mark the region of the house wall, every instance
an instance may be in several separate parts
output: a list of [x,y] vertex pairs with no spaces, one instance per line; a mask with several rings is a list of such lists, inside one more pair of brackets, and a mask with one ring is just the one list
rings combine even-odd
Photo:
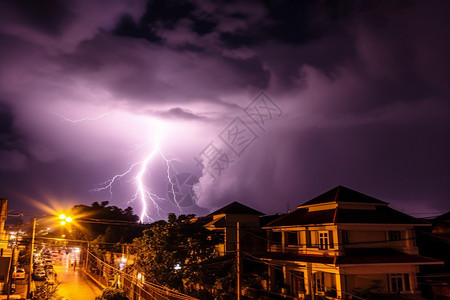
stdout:
[[379,287],[381,292],[387,292],[387,278],[386,274],[363,274],[361,275],[346,275],[342,276],[342,280],[343,280],[346,292],[352,294],[358,291],[362,291],[368,289]]
[[347,230],[348,236],[348,246],[359,247],[368,247],[381,246],[385,246],[386,242],[386,231],[382,230],[363,231],[359,230]]
[[[242,230],[240,233],[241,235],[241,248],[243,249],[251,247],[252,243],[247,243],[248,239],[253,239],[249,236],[246,241],[243,237],[246,233],[245,231],[257,232],[260,231],[259,226],[259,215],[230,214],[225,215],[225,235],[224,240],[223,253],[226,254],[232,251],[236,251],[237,235],[237,223],[238,221]],[[264,244],[261,244],[260,248],[264,248]]]
[[[388,224],[384,225],[352,224],[346,224],[344,225],[338,225],[338,233],[339,245],[341,249],[350,248],[389,248],[410,254],[418,254],[418,249],[416,245],[414,228],[410,225],[400,225],[402,224],[394,225]],[[399,240],[395,241],[389,239],[389,231],[397,231],[400,233]],[[346,242],[344,238],[345,233],[348,238]]]
[[[267,237],[269,241],[272,240],[272,232],[281,232],[281,243],[268,242],[268,252],[288,252],[300,254],[325,255],[335,256],[340,254],[340,250],[338,246],[339,241],[338,237],[338,233],[336,225],[324,225],[322,226],[296,227],[289,228],[275,229],[269,231]],[[328,234],[328,242],[327,249],[319,249],[319,232],[324,232]],[[297,234],[297,245],[288,244],[288,234],[294,232]]]
[[[418,254],[411,225],[375,225],[367,224],[341,225],[300,226],[285,228],[275,228],[269,231],[267,236],[270,241],[273,232],[281,232],[281,244],[268,243],[268,250],[272,252],[293,253],[304,255],[317,255],[336,256],[345,255],[345,250],[349,248],[390,248],[410,254]],[[361,290],[373,288],[375,283],[379,283],[380,292],[389,292],[388,274],[408,274],[410,288],[408,292],[413,293],[418,293],[417,280],[416,276],[418,269],[415,265],[403,264],[387,264],[383,265],[371,264],[349,266],[345,268],[330,264],[308,263],[299,262],[296,264],[280,261],[279,264],[283,265],[284,282],[288,287],[289,292],[292,296],[300,297],[296,284],[292,279],[293,274],[303,274],[304,280],[304,289],[303,294],[309,294],[311,290],[315,290],[319,295],[336,291],[336,298],[344,298],[347,293],[352,294],[357,288]],[[318,249],[319,242],[318,237],[318,232],[327,232],[332,238],[329,242],[328,249]],[[400,231],[399,241],[393,241],[389,240],[389,230]],[[288,244],[289,232],[297,232],[297,245]],[[347,241],[343,240],[343,230],[347,231]],[[318,289],[319,281],[325,285],[325,289]]]
[[374,284],[374,280],[380,280],[381,285],[380,286],[382,292],[388,292],[387,274],[408,274],[409,278],[410,292],[415,293],[419,293],[416,274],[419,271],[417,266],[406,264],[374,264],[372,265],[354,266],[342,268],[341,269],[340,273],[342,277],[342,281],[346,291],[351,293],[353,291],[357,288],[366,289],[370,287]]
[[[296,297],[309,294],[313,290],[318,295],[331,295],[334,291],[336,298],[340,299],[359,291],[368,290],[375,292],[388,293],[389,291],[388,274],[408,274],[410,289],[405,292],[412,293],[419,293],[416,279],[417,267],[412,265],[380,265],[375,265],[352,266],[344,268],[328,264],[310,263],[292,263],[279,261],[274,264],[280,266],[276,268],[269,266],[269,275],[272,275],[269,283],[272,291],[280,291],[280,286],[286,286],[287,293]],[[303,279],[303,289],[299,289],[299,283],[294,280],[301,281],[299,278]],[[277,270],[279,274],[276,277]]]
[[[413,227],[404,225],[403,226],[363,225],[358,224],[356,225],[333,225],[293,227],[277,229],[273,229],[268,232],[267,238],[272,241],[272,236],[271,232],[281,232],[281,243],[268,242],[268,252],[291,252],[299,254],[326,255],[335,256],[344,254],[346,248],[389,248],[398,250],[398,251],[410,254],[418,254],[418,249],[416,245]],[[319,236],[320,232],[328,232],[328,246],[324,249],[319,249]],[[289,244],[288,234],[294,232],[297,234],[297,245]],[[389,231],[399,231],[399,240],[393,241],[389,240]],[[344,234],[348,237],[344,240]]]

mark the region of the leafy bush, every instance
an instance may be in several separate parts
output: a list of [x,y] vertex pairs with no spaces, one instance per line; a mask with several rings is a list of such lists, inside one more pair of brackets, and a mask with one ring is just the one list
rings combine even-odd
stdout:
[[121,289],[115,288],[106,288],[103,292],[101,296],[95,298],[95,300],[129,300],[129,299],[126,295],[125,291]]

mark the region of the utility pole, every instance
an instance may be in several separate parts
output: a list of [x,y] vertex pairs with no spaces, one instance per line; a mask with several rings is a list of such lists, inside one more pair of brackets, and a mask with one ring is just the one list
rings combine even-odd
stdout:
[[236,236],[237,240],[236,248],[237,260],[237,268],[236,266],[237,272],[237,300],[241,300],[241,267],[240,248],[240,224],[241,223],[237,222],[237,232]]
[[6,286],[7,288],[7,298],[5,299],[9,300],[10,298],[10,294],[12,287],[13,280],[12,277],[14,273],[15,263],[14,264],[15,255],[16,241],[14,241],[14,243],[12,251],[12,256],[10,261],[10,265],[7,284]]
[[87,244],[85,264],[85,269],[88,270],[88,266],[89,254],[90,244],[88,240]]
[[35,237],[36,225],[36,218],[33,218],[32,233],[31,245],[30,254],[30,258],[29,273],[27,287],[27,297],[30,298],[31,298],[31,294],[30,296],[31,290],[31,279],[33,271],[33,264],[34,246]]

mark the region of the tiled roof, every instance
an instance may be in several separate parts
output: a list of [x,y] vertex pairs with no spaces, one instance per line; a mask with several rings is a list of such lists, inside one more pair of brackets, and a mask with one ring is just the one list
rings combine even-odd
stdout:
[[289,261],[300,262],[309,262],[338,265],[361,264],[375,264],[398,263],[425,264],[442,264],[441,261],[434,259],[417,255],[408,254],[396,251],[394,249],[382,248],[356,248],[352,249],[346,249],[346,255],[337,257],[329,256],[307,255],[297,255],[294,253],[285,253],[271,252],[263,254],[258,258],[265,260]]
[[285,215],[286,214],[276,214],[274,215],[270,215],[260,216],[260,221],[259,223],[260,227],[264,227],[265,226],[269,223]]
[[207,216],[211,216],[221,214],[246,214],[259,215],[263,215],[265,214],[254,209],[235,201],[226,206],[211,213]]
[[356,223],[397,224],[427,224],[425,222],[401,212],[385,206],[379,206],[374,210],[363,210],[341,209],[338,208],[335,220],[335,223]]
[[303,206],[323,203],[338,202],[349,202],[364,203],[387,204],[386,202],[382,201],[370,196],[361,193],[342,186],[338,186],[304,203],[299,206]]
[[334,257],[328,256],[301,255],[297,255],[293,253],[284,253],[272,252],[268,252],[261,255],[258,255],[257,257],[264,260],[275,260],[282,261],[305,262],[310,262],[328,264],[333,264],[334,260]]
[[408,263],[425,264],[429,263],[436,264],[441,264],[442,262],[436,259],[426,257],[418,255],[408,254],[397,251],[393,249],[387,248],[355,248],[351,249],[345,249],[345,256],[337,257],[336,262],[337,265],[354,264],[364,264],[387,263]]
[[432,220],[434,221],[449,221],[450,219],[450,211],[437,217]]
[[312,224],[333,223],[333,220],[335,209],[318,211],[308,212],[308,209],[304,208],[300,208],[275,220],[271,222],[266,225],[267,227],[284,226],[305,225]]
[[222,228],[226,227],[226,222],[225,217],[219,217],[204,225],[204,226],[209,227]]
[[349,209],[342,209],[338,208],[326,210],[308,212],[308,208],[300,208],[291,213],[281,217],[267,224],[266,227],[291,226],[302,225],[325,224],[331,223],[334,224],[360,223],[365,224],[427,224],[425,222],[393,209],[385,206],[377,206],[375,210]]
[[204,217],[199,217],[193,220],[193,223],[197,224],[202,226],[205,225],[213,220],[213,216],[202,216]]
[[[342,186],[337,187],[299,206],[299,208],[291,213],[285,215],[267,224],[266,227],[290,226],[303,225],[326,224],[360,223],[375,224],[427,224],[423,221],[388,207],[387,203]],[[372,204],[372,209],[348,209],[338,207],[324,210],[309,211],[307,206],[311,205],[332,202],[343,203],[341,202]]]

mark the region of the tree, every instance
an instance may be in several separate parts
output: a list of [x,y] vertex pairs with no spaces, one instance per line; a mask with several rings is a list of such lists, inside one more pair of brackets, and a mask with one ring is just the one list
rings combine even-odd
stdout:
[[219,237],[202,226],[191,222],[193,215],[181,215],[177,218],[175,214],[168,214],[168,222],[160,221],[155,223],[148,229],[144,231],[142,236],[134,240],[133,244],[133,248],[136,254],[138,267],[143,271],[149,281],[169,287],[184,293],[186,286],[198,285],[214,282],[215,278],[202,267],[201,263],[216,256],[215,247],[219,241]]
[[121,289],[115,288],[106,288],[102,293],[102,295],[98,297],[95,298],[95,300],[127,300],[129,299],[126,295],[125,291]]
[[[139,236],[142,230],[139,223],[139,217],[133,213],[133,210],[130,206],[125,209],[118,208],[117,206],[108,206],[109,202],[107,201],[100,202],[102,203],[94,202],[91,206],[83,205],[77,205],[72,208],[71,214],[80,218],[80,219],[87,218],[100,221],[96,223],[84,222],[83,221],[81,230],[74,230],[72,238],[92,241],[92,240],[96,239],[103,242],[114,243],[131,243],[134,238]],[[109,224],[104,221],[107,220],[118,224]]]
[[34,290],[34,295],[32,299],[47,300],[51,300],[56,299],[59,283],[55,285],[50,284],[47,282],[42,283],[44,284],[37,285],[35,292]]

